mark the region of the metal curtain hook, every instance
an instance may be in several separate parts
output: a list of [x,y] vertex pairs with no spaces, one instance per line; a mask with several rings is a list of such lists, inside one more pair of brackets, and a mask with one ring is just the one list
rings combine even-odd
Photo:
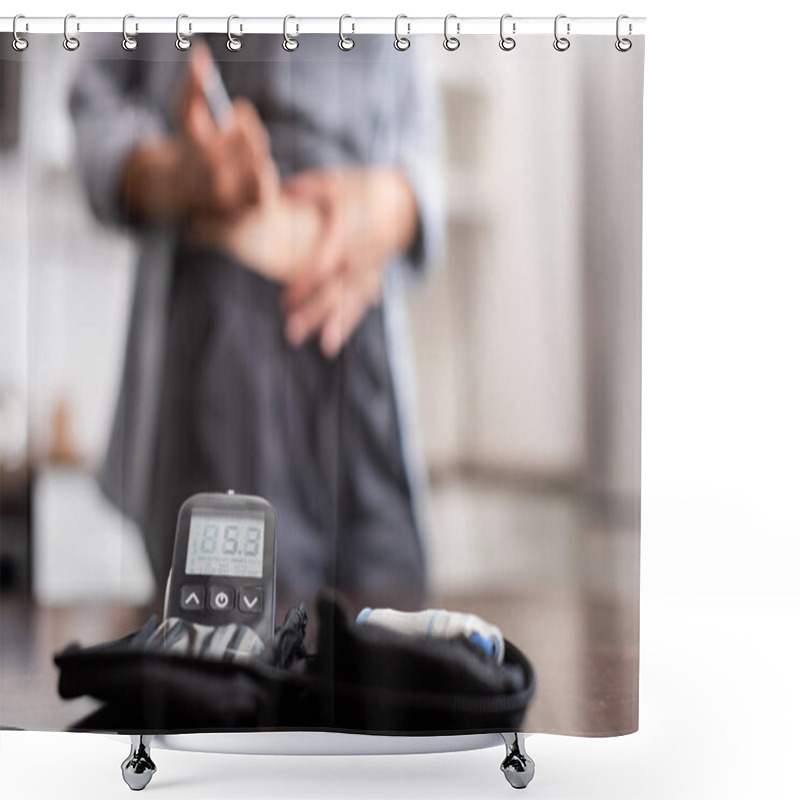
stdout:
[[[121,46],[127,51],[132,51],[136,49],[138,45],[138,42],[135,36],[130,36],[127,31],[127,24],[129,19],[135,19],[134,15],[130,14],[126,14],[123,18],[122,27],[122,39]],[[138,33],[138,22],[135,25],[135,29]]]
[[[569,49],[571,42],[564,36],[560,36],[558,31],[559,25],[559,21],[568,17],[564,14],[560,14],[555,17],[554,24],[554,35],[555,39],[553,44],[554,48],[560,52],[563,52]],[[566,29],[566,34],[569,35],[571,26],[569,22],[567,22]]]
[[[626,52],[630,50],[632,46],[632,41],[628,38],[623,38],[620,33],[621,29],[621,20],[630,18],[626,15],[620,15],[616,21],[616,37],[615,48],[621,52]],[[632,26],[629,22],[628,27],[628,34],[632,34]]]
[[[339,48],[344,51],[348,51],[353,49],[355,43],[353,39],[345,36],[343,32],[343,24],[346,19],[353,19],[349,14],[344,14],[340,17],[339,24],[339,36],[340,38],[338,44]],[[353,22],[352,27],[352,31],[355,32],[355,25]]]
[[[75,37],[70,35],[68,30],[69,20],[77,18],[75,14],[67,14],[64,19],[64,36],[63,47],[70,52],[77,50],[80,45],[79,40]],[[76,30],[80,31],[79,23],[76,23]]]
[[[242,40],[232,34],[232,21],[240,18],[236,15],[232,15],[228,17],[227,26],[227,32],[228,40],[226,44],[229,51],[236,52],[242,48]],[[242,31],[242,26],[240,23],[240,34]]]
[[[298,38],[290,36],[288,32],[288,26],[289,20],[294,20],[297,18],[292,15],[288,15],[284,18],[283,31],[284,40],[282,44],[283,48],[288,52],[294,52],[299,46],[299,42]],[[299,33],[299,26],[297,26],[297,30]]]
[[[184,36],[181,32],[180,28],[181,20],[188,18],[188,14],[179,14],[176,19],[176,40],[175,45],[178,50],[184,51],[188,50],[191,45],[191,40]],[[191,33],[191,22],[189,28]]]
[[[508,52],[514,49],[516,45],[516,41],[513,37],[505,35],[504,31],[505,21],[513,18],[511,14],[503,14],[500,20],[500,40],[499,45],[501,49]],[[516,34],[516,24],[512,22],[512,32]]]
[[[401,14],[395,18],[395,38],[394,47],[399,51],[406,51],[411,45],[410,39],[399,36],[399,23],[401,19],[407,19],[407,15]],[[410,35],[410,23],[407,23],[407,31]]]
[[[19,14],[13,18],[12,32],[13,36],[12,45],[15,50],[19,52],[25,51],[29,45],[28,40],[20,36],[17,29],[19,19],[25,19],[25,15]],[[26,24],[26,31],[27,29],[27,22]]]
[[445,49],[451,52],[457,50],[460,46],[460,40],[457,38],[460,33],[460,22],[456,23],[456,36],[450,36],[448,32],[449,21],[458,17],[454,14],[448,14],[444,20],[444,38],[443,45]]

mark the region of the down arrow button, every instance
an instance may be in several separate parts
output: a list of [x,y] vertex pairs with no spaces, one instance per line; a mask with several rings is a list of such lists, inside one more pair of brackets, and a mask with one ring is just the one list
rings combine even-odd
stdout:
[[260,588],[244,588],[239,591],[238,605],[241,612],[249,614],[257,614],[261,612],[263,608],[263,590]]

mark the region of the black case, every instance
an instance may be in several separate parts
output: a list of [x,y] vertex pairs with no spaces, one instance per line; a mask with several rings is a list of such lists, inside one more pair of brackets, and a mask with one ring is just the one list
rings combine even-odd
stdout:
[[535,674],[529,661],[519,649],[506,640],[504,664],[498,666],[470,641],[411,637],[372,626],[354,626],[345,608],[330,595],[318,600],[319,628],[317,654],[307,656],[301,647],[294,650],[285,667],[280,668],[259,660],[244,663],[215,661],[140,649],[141,634],[134,634],[114,642],[85,649],[72,644],[54,659],[60,670],[59,692],[64,699],[88,695],[106,703],[98,711],[77,723],[72,730],[126,733],[161,733],[298,729],[391,734],[440,734],[519,731],[535,688]]

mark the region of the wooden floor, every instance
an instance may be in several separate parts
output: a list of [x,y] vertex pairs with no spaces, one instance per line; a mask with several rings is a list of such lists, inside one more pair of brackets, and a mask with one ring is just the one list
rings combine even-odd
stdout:
[[[536,668],[538,683],[536,698],[527,715],[524,730],[570,734],[599,735],[629,732],[637,728],[638,666],[638,599],[632,598],[626,602],[590,595],[531,593],[524,595],[442,596],[434,598],[434,605],[471,611],[489,620],[503,620],[504,634],[527,654]],[[0,610],[0,725],[39,730],[64,730],[97,706],[87,698],[63,702],[57,695],[57,671],[52,661],[53,654],[75,640],[85,645],[106,641],[132,631],[142,624],[147,613],[142,608],[83,605],[64,608],[34,608],[11,598],[2,598]]]
[[[467,484],[444,484],[433,494],[433,536],[427,542],[432,591],[428,606],[475,613],[496,625],[531,659],[537,674],[537,693],[525,720],[525,731],[598,736],[631,732],[638,726],[639,550],[638,502],[583,500],[562,492],[540,493],[474,482]],[[108,584],[107,593],[120,585],[118,565],[123,551],[131,558],[141,546],[135,534],[115,542],[108,535],[113,526],[97,522],[98,533],[90,548],[85,541],[93,527],[75,524],[84,540],[69,540],[58,525],[59,536],[40,543],[40,584],[51,587],[49,605],[34,605],[12,596],[0,595],[0,726],[42,730],[64,730],[96,707],[92,700],[61,701],[57,693],[57,673],[52,656],[73,641],[88,646],[117,638],[138,629],[155,609],[128,603],[93,600],[80,592]],[[76,488],[71,482],[65,495],[74,496]],[[87,551],[96,555],[95,563],[84,556]]]

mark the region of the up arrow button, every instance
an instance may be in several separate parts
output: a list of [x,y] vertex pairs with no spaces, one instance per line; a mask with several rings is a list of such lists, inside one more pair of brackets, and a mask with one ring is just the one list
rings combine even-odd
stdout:
[[204,602],[204,592],[203,587],[196,585],[185,585],[181,587],[180,604],[182,610],[198,610],[203,608]]

